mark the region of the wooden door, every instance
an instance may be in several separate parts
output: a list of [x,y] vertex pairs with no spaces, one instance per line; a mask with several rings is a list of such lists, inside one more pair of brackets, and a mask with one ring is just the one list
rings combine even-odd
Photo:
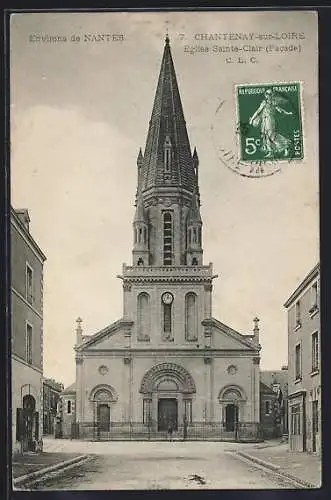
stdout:
[[98,425],[99,431],[109,431],[110,427],[110,409],[108,405],[109,404],[99,404],[98,407]]
[[164,431],[168,430],[169,425],[171,422],[173,430],[177,430],[178,420],[178,407],[176,398],[161,398],[158,403],[158,430],[164,430]]
[[231,432],[235,431],[235,427],[238,422],[238,408],[236,405],[232,404],[228,404],[225,411],[226,415],[226,431],[230,431]]

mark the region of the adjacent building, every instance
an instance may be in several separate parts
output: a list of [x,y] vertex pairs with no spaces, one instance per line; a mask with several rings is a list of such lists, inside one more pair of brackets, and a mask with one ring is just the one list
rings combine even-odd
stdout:
[[260,419],[262,432],[264,438],[280,437],[288,434],[288,420],[287,416],[288,412],[288,366],[283,366],[281,370],[271,371],[260,371]]
[[303,280],[289,298],[284,305],[288,312],[288,389],[289,411],[289,442],[290,450],[299,451],[320,452],[321,448],[321,387],[320,324],[320,266],[318,263]]
[[196,149],[191,150],[168,37],[167,36],[162,60],[144,153],[140,149],[137,160],[137,175],[136,210],[133,222],[132,266],[124,263],[120,277],[123,285],[123,317],[92,335],[83,335],[80,317],[77,321],[76,370],[75,386],[64,392],[63,419],[63,434],[67,432],[72,421],[78,426],[81,437],[110,437],[115,433],[141,433],[151,431],[157,436],[166,431],[170,423],[179,436],[186,424],[187,436],[196,435],[213,437],[232,436],[239,431],[242,438],[255,439],[259,429],[260,410],[259,395],[260,372],[259,367],[260,353],[258,317],[253,332],[242,334],[212,316],[213,281],[216,277],[211,263],[206,265],[203,261],[202,228],[203,224],[200,211],[199,173],[199,159]]
[[43,375],[43,266],[46,258],[29,231],[29,215],[27,209],[17,210],[11,208],[11,334],[12,344],[11,348],[12,368],[12,449],[14,453],[38,449],[42,446],[42,419],[43,387],[42,383]]
[[55,431],[55,420],[57,415],[58,403],[62,392],[64,388],[63,384],[55,381],[54,379],[44,378],[43,381],[43,435],[54,435]]

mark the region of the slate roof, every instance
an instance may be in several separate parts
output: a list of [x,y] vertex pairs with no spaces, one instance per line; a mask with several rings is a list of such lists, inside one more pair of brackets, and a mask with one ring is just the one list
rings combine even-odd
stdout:
[[63,395],[64,394],[72,394],[76,393],[76,383],[74,383],[72,384],[66,388],[62,392],[61,394]]
[[[165,45],[150,123],[143,158],[141,181],[142,192],[153,187],[170,186],[180,187],[192,192],[195,185],[195,174],[190,145],[179,91],[168,37],[166,37]],[[165,181],[164,168],[164,147],[167,136],[170,140],[172,149],[171,172],[170,179]]]

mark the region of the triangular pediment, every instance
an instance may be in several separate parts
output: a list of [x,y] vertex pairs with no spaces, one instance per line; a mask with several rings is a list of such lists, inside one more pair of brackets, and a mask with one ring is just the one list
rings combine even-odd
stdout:
[[126,333],[131,326],[132,322],[120,319],[101,330],[90,336],[79,346],[75,349],[78,351],[111,349],[115,347],[125,347],[125,339],[124,337]]
[[212,339],[213,348],[217,349],[232,350],[238,350],[259,351],[260,347],[254,339],[253,336],[247,335],[243,335],[230,327],[212,317],[211,322],[212,332],[213,334]]

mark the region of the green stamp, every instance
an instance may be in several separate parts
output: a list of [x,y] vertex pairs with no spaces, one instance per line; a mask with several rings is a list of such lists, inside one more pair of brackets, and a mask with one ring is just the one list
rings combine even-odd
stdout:
[[238,126],[237,130],[240,141],[240,161],[256,163],[302,160],[304,156],[301,102],[301,85],[298,81],[294,83],[264,84],[258,85],[236,85],[236,97]]

